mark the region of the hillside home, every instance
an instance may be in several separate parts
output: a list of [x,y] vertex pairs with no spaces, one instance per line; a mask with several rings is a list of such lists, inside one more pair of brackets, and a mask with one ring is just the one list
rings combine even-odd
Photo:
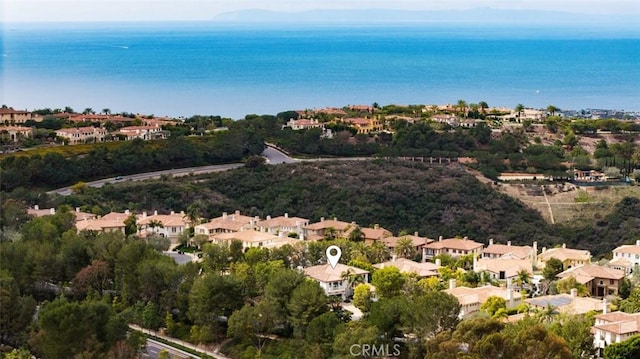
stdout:
[[434,242],[434,240],[426,237],[420,237],[418,232],[414,232],[414,235],[407,235],[395,237],[394,236],[383,238],[381,241],[389,250],[393,254],[399,240],[403,238],[407,238],[411,240],[412,246],[418,253],[422,253],[424,262],[426,259],[426,251],[424,251],[424,246],[429,243]]
[[456,258],[466,255],[473,254],[477,256],[482,254],[483,244],[468,239],[468,237],[460,238],[455,238],[443,239],[441,235],[438,240],[425,245],[424,257],[427,259],[431,259],[436,256],[443,254],[446,254]]
[[608,266],[612,268],[624,271],[627,274],[631,274],[637,266],[640,266],[640,240],[637,240],[634,245],[623,245],[618,247],[613,250],[613,259],[609,262]]
[[625,275],[624,271],[614,269],[593,264],[588,264],[586,265],[578,266],[568,269],[563,272],[558,274],[557,278],[567,278],[571,277],[575,278],[578,283],[585,285],[592,297],[604,297],[610,295],[618,295],[621,285],[621,281]]
[[278,235],[271,234],[258,231],[251,229],[236,232],[220,233],[209,237],[213,243],[229,245],[235,240],[241,241],[244,251],[251,247],[268,248],[277,248],[286,244],[292,244],[299,240],[285,237],[283,231]]
[[317,281],[324,290],[327,295],[332,296],[341,296],[345,298],[351,295],[353,290],[349,283],[348,274],[353,275],[360,276],[363,283],[369,283],[369,272],[359,268],[338,263],[335,268],[328,264],[314,266],[303,269],[304,274],[308,277]]
[[524,300],[532,309],[544,310],[551,306],[556,312],[577,315],[585,314],[594,311],[601,311],[609,305],[606,301],[588,297],[580,297],[577,293],[577,289],[572,289],[570,294],[562,294],[542,296]]
[[0,136],[3,137],[5,141],[17,142],[21,139],[29,138],[33,136],[33,128],[29,127],[17,126],[0,126]]
[[38,122],[42,121],[43,117],[37,114],[24,110],[16,110],[10,107],[0,107],[0,123],[2,124],[9,125],[22,124],[29,120],[32,120]]
[[502,288],[489,285],[474,288],[466,287],[456,287],[456,279],[449,279],[449,289],[445,290],[446,293],[456,297],[461,306],[459,317],[462,319],[474,313],[478,312],[487,299],[492,296],[497,296],[503,298],[506,302],[507,308],[512,308],[518,306],[522,299],[510,288]]
[[361,231],[364,237],[365,244],[370,245],[378,241],[382,241],[384,239],[393,235],[394,234],[390,231],[381,227],[376,223],[373,228],[363,227],[362,226]]
[[114,132],[114,134],[124,136],[128,140],[132,140],[138,138],[143,140],[164,139],[168,138],[170,134],[169,131],[164,131],[161,127],[153,126],[128,126],[120,128],[117,132]]
[[609,345],[622,342],[635,335],[640,334],[640,313],[631,313],[618,312],[605,313],[595,316],[595,323],[590,330],[594,336],[594,347],[598,349],[598,357],[603,357],[604,349]]
[[480,273],[484,272],[488,273],[491,279],[500,281],[513,280],[517,279],[519,273],[523,271],[529,274],[529,278],[533,276],[533,267],[531,261],[527,259],[494,258],[482,258],[478,259],[474,258],[473,271]]
[[190,220],[186,217],[184,212],[176,213],[172,211],[170,214],[158,214],[156,210],[153,215],[149,215],[145,212],[137,219],[138,235],[142,237],[152,234],[156,234],[162,237],[171,239],[172,244],[177,244],[179,236],[189,227]]
[[309,225],[309,219],[297,217],[289,217],[288,213],[285,213],[284,216],[275,217],[267,216],[265,220],[256,222],[256,230],[270,234],[277,235],[282,232],[287,236],[291,233],[296,233],[299,239],[304,239],[304,234],[302,228]]
[[297,119],[299,120],[290,119],[286,124],[281,127],[285,128],[288,127],[295,131],[300,130],[304,130],[314,128],[324,128],[324,124],[319,122],[318,120],[312,119]]
[[368,134],[372,132],[382,131],[382,125],[378,119],[372,118],[344,118],[343,122],[355,128],[358,134]]
[[257,221],[255,218],[239,214],[241,212],[236,210],[234,214],[228,214],[225,212],[219,217],[215,218],[208,222],[198,225],[194,227],[194,233],[197,235],[212,235],[222,233],[238,232],[247,229],[252,229]]
[[547,261],[551,258],[555,258],[559,260],[563,263],[563,268],[566,269],[581,265],[589,264],[591,261],[591,253],[587,250],[572,249],[566,248],[566,244],[563,244],[562,247],[548,249],[543,248],[541,253],[537,257],[537,263],[536,267],[543,269]]
[[107,135],[107,130],[103,128],[99,128],[88,126],[89,127],[69,128],[61,129],[56,131],[56,136],[66,140],[67,143],[71,145],[89,143],[93,143],[104,142]]
[[100,232],[120,232],[125,233],[125,221],[131,214],[127,209],[124,213],[115,212],[111,212],[101,217],[77,221],[75,225],[78,232],[84,230]]
[[394,267],[398,268],[400,272],[405,273],[414,273],[420,278],[424,278],[436,276],[440,276],[438,270],[441,266],[430,262],[424,262],[420,263],[413,261],[409,259],[402,258],[398,258],[393,260],[381,263],[375,264],[372,266],[377,269],[381,269],[387,267]]
[[530,261],[532,265],[536,265],[537,255],[537,242],[533,242],[533,246],[520,246],[512,245],[511,241],[507,241],[507,245],[494,243],[494,239],[490,239],[489,244],[483,251],[482,258],[491,259],[501,258],[526,260]]
[[352,230],[356,227],[356,223],[351,223],[340,221],[335,218],[332,220],[326,220],[323,216],[319,222],[310,224],[302,228],[305,240],[322,240],[326,235],[331,235],[337,238],[346,238],[350,232]]

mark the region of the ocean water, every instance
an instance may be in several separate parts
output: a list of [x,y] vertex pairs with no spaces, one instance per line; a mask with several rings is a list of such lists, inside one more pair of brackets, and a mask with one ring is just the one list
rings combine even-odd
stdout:
[[485,101],[491,106],[515,107],[519,103],[533,107],[545,107],[552,104],[563,109],[601,108],[640,110],[640,38],[637,34],[589,32],[582,29],[550,29],[435,25],[323,27],[319,26],[215,26],[205,23],[153,23],[149,24],[117,24],[5,25],[1,34],[0,81],[2,85],[0,102],[15,108],[65,108],[122,111],[174,116],[209,114],[238,118],[250,113],[271,114],[287,110],[356,104],[435,104],[454,103],[461,99],[471,103]]

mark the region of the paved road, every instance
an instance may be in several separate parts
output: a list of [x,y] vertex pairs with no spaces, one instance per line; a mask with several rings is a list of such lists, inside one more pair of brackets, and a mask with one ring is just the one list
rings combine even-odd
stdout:
[[142,353],[141,357],[145,359],[158,359],[159,353],[163,350],[168,351],[172,358],[186,359],[189,358],[199,358],[199,357],[178,349],[172,347],[157,341],[151,339],[147,339],[145,348],[145,352]]

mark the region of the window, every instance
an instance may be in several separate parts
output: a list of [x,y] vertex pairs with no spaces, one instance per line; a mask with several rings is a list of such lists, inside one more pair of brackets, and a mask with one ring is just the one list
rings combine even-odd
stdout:
[[616,282],[615,281],[614,279],[610,279],[610,285],[612,285]]

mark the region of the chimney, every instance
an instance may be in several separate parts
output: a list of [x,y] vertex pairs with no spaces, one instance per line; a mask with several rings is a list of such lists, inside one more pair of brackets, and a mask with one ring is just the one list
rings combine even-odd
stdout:
[[423,263],[426,262],[426,248],[424,247],[422,247],[422,260],[421,260]]
[[76,207],[75,210],[76,213],[80,212],[80,207]]
[[546,251],[546,247],[543,247],[541,253],[545,253]]
[[563,243],[562,246],[562,248],[566,248],[566,243]]
[[236,210],[235,212],[236,213],[234,214],[239,216],[240,214],[240,210]]
[[180,211],[181,216],[182,215],[185,215],[185,212],[184,211]]
[[222,217],[222,218],[226,220],[228,215],[227,212],[223,212]]
[[34,209],[37,210],[39,210],[39,205],[34,205]]
[[490,240],[489,238],[489,246],[490,246],[494,244],[493,240],[494,241],[492,237]]
[[269,215],[267,215],[266,218],[266,220],[271,220],[271,216]]
[[174,215],[176,213],[172,210],[170,213],[170,215]]
[[442,241],[443,240],[443,236],[439,236],[439,237],[438,241]]
[[476,255],[473,255],[473,272],[478,271],[478,260]]
[[158,214],[157,210],[154,210],[154,216],[157,216]]
[[54,213],[55,215],[55,208],[50,208],[49,211],[49,213],[53,215]]
[[534,241],[533,244],[533,249],[535,254],[537,254],[538,247],[537,242],[538,241]]
[[145,211],[143,211],[142,216],[144,218],[148,217],[147,216],[147,212]]
[[336,221],[337,221],[337,217],[334,217],[333,220]]
[[576,288],[572,288],[570,291],[571,297],[575,298],[576,297],[577,297],[578,290]]
[[379,229],[379,224],[374,224],[374,229]]
[[456,279],[450,279],[449,282],[449,289],[455,289],[456,287]]
[[468,240],[468,236],[464,236],[463,239],[464,240]]
[[126,209],[124,213],[127,215],[131,214],[130,213],[129,209],[127,209],[127,211]]
[[436,258],[435,263],[436,266],[441,266],[441,260],[440,258]]
[[289,217],[287,212],[286,214],[285,212],[284,217],[287,218]]
[[414,236],[419,237],[419,233],[420,232],[416,231],[414,232]]
[[320,222],[324,222],[325,218],[323,217],[321,217],[320,220]]
[[507,241],[507,246],[511,246],[511,241]]
[[394,254],[392,256],[392,262],[395,262],[397,260],[397,256],[398,255]]
[[636,240],[636,246],[640,246],[640,240]]
[[607,299],[605,298],[603,298],[602,303],[602,314],[607,314],[608,310],[608,306]]

